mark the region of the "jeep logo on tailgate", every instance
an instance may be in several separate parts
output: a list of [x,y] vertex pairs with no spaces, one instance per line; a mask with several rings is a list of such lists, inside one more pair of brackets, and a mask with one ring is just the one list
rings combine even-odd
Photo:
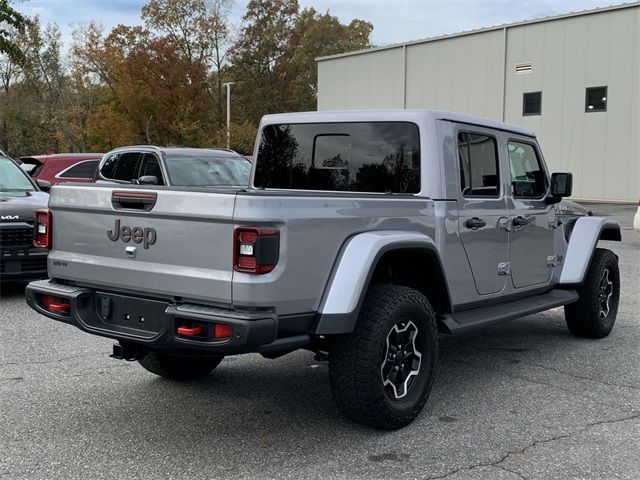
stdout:
[[155,229],[151,227],[131,227],[124,225],[121,226],[121,220],[116,218],[114,229],[106,231],[110,241],[117,241],[119,238],[126,243],[132,240],[135,243],[142,243],[144,248],[147,249],[156,242],[157,234]]

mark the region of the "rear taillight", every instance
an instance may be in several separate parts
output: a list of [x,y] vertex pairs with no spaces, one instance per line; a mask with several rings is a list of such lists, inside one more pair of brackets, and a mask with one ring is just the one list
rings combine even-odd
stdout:
[[52,213],[48,210],[38,210],[34,212],[35,219],[34,228],[34,238],[33,245],[36,247],[51,249],[52,245]]
[[234,270],[240,272],[254,274],[264,274],[272,271],[277,263],[279,255],[279,234],[278,230],[274,228],[252,227],[240,227],[235,229],[234,234]]

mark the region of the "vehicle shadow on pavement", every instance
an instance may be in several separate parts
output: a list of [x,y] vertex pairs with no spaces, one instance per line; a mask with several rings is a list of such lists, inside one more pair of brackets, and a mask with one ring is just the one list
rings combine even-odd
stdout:
[[0,302],[4,299],[14,299],[20,297],[24,298],[25,292],[25,288],[28,282],[17,282],[14,281],[10,282],[4,282],[0,283]]

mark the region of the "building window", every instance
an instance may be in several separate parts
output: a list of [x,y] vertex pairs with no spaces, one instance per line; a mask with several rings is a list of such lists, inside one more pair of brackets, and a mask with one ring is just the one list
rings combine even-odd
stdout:
[[542,92],[531,92],[523,94],[523,116],[537,115],[541,115],[541,102]]
[[607,86],[601,86],[599,87],[590,87],[586,89],[586,102],[585,111],[589,113],[590,112],[605,112],[607,109]]

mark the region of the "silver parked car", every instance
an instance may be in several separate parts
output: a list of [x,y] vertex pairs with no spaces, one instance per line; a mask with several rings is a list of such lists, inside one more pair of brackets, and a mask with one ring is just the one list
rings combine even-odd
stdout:
[[225,149],[177,148],[150,146],[131,146],[118,148],[104,155],[94,175],[93,182],[102,183],[139,184],[156,185],[218,187],[247,187],[252,164],[247,158],[234,151]]
[[271,359],[303,347],[329,359],[329,378],[337,405],[351,420],[378,428],[393,429],[407,425],[419,414],[431,390],[438,351],[438,332],[456,334],[564,305],[568,329],[576,336],[599,338],[609,335],[616,318],[620,287],[617,255],[597,246],[599,240],[622,240],[618,223],[591,215],[578,205],[562,199],[571,194],[572,176],[568,173],[549,173],[535,135],[528,129],[481,118],[428,110],[379,110],[284,114],[264,116],[259,130],[249,188],[207,189],[200,187],[96,184],[85,187],[65,185],[53,189],[47,215],[37,216],[53,232],[41,242],[49,249],[49,280],[29,284],[26,301],[38,312],[91,333],[115,339],[113,357],[137,361],[149,371],[167,378],[186,379],[207,375],[227,355],[256,351]]

